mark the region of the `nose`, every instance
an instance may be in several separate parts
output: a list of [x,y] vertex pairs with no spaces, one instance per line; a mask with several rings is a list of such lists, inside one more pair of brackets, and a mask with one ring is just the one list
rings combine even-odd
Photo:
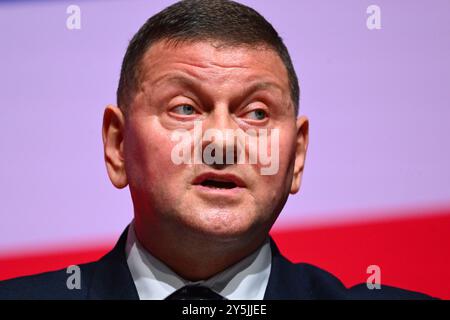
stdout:
[[202,127],[203,135],[201,145],[203,163],[215,169],[223,169],[229,166],[237,164],[237,162],[240,152],[246,151],[239,147],[243,144],[236,133],[240,130],[238,125],[230,113],[226,105],[218,106],[203,120]]

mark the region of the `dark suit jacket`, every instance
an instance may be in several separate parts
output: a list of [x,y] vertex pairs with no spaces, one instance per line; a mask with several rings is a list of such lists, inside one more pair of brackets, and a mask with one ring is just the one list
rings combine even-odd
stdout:
[[[69,276],[66,269],[13,279],[0,282],[0,299],[139,299],[133,280],[126,261],[125,246],[128,227],[122,234],[114,248],[98,261],[80,265],[81,275],[81,289],[68,289],[66,283]],[[432,298],[423,294],[382,285],[380,289],[369,290],[365,284],[361,284],[348,289],[333,275],[313,265],[302,263],[294,264],[281,255],[273,239],[271,239],[272,257],[272,263],[270,275],[264,299],[427,299]]]

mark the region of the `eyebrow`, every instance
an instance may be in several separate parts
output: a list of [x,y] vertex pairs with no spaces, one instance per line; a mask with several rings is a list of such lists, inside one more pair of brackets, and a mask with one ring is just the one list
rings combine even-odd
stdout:
[[176,74],[165,74],[154,81],[153,85],[156,86],[160,85],[163,82],[176,82],[183,85],[191,86],[195,84],[197,83],[195,82],[201,82],[189,77],[183,76]]
[[[175,82],[183,86],[190,87],[198,86],[202,82],[192,77],[176,74],[165,74],[154,81],[153,85],[158,86],[165,82]],[[270,91],[275,90],[281,92],[282,94],[283,90],[281,86],[275,82],[271,81],[254,81],[251,85],[243,88],[240,93],[240,96],[245,97],[250,95],[255,92],[259,91],[270,90]]]
[[275,89],[281,93],[283,92],[282,88],[276,83],[271,81],[262,81],[258,82],[255,82],[249,86],[243,89],[243,96],[247,96],[255,92],[260,91]]

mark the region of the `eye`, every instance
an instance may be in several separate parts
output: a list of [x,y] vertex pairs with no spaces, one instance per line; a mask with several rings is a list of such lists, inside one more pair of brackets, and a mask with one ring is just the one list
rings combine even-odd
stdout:
[[262,109],[256,109],[254,110],[253,110],[246,114],[253,120],[264,120],[268,116],[266,111]]
[[177,106],[171,110],[172,112],[183,115],[193,115],[196,111],[194,107],[190,105],[186,104],[182,104],[182,105]]

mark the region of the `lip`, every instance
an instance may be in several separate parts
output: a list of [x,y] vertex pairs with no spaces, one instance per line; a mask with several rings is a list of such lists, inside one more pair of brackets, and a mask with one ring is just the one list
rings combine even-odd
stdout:
[[229,189],[221,188],[212,188],[204,186],[200,184],[198,185],[194,185],[194,190],[196,190],[200,196],[210,200],[219,201],[225,199],[232,200],[236,200],[241,199],[243,194],[244,188],[237,187]]
[[[247,187],[243,180],[239,177],[233,174],[222,174],[211,172],[207,172],[197,176],[193,181],[192,184],[201,187],[208,189],[214,190],[225,191],[233,191],[233,189],[243,188]],[[202,187],[201,183],[206,180],[213,180],[225,182],[232,182],[236,184],[236,187],[231,189],[215,189],[203,186]]]

